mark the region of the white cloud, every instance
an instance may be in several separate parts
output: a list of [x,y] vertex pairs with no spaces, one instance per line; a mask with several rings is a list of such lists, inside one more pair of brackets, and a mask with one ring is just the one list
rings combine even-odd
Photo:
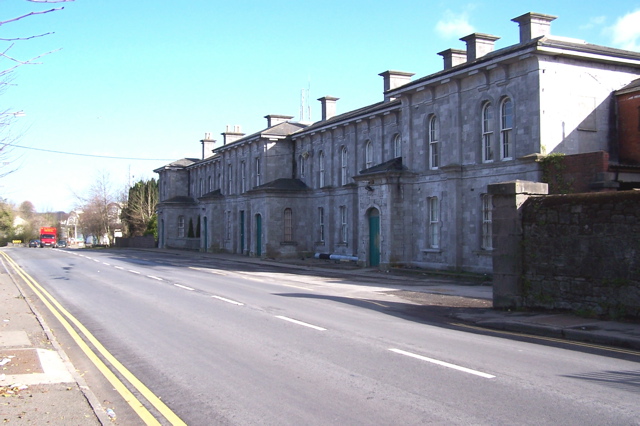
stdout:
[[469,22],[468,12],[459,13],[457,14],[449,10],[447,10],[442,18],[437,22],[435,30],[439,36],[446,39],[463,37],[474,32],[474,27]]
[[611,34],[614,45],[627,50],[640,51],[640,9],[633,12],[629,13],[618,19],[616,23],[611,27],[608,28],[608,32]]
[[594,17],[590,18],[589,22],[580,26],[579,28],[583,30],[593,29],[594,27],[598,27],[604,24],[606,20],[606,16],[596,16],[598,17]]

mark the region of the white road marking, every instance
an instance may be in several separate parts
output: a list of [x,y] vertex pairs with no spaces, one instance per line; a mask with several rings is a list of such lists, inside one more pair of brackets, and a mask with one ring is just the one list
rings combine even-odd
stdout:
[[234,301],[220,296],[217,296],[213,295],[212,298],[215,298],[222,301],[240,306],[244,306],[244,304],[239,302]]
[[159,281],[163,281],[163,279],[162,278],[150,275],[147,275],[148,278],[154,279]]
[[390,351],[407,356],[415,358],[420,360],[425,361],[445,367],[476,375],[481,377],[490,379],[496,377],[496,376],[471,369],[453,364],[438,360],[419,355],[409,352],[398,349],[391,348]]
[[136,274],[141,274],[140,272],[133,270],[127,270],[130,272]]
[[114,266],[115,268],[120,270],[124,270],[124,268],[119,266]]
[[180,284],[173,284],[174,286],[185,289],[185,290],[194,291],[194,289],[190,287],[185,286]]
[[103,265],[110,266],[111,266],[109,263],[103,262]]
[[300,321],[283,316],[276,316],[276,318],[277,318],[294,323],[300,325],[315,329],[321,331],[326,331],[326,329],[321,327],[310,324]]
[[100,263],[100,260],[96,259],[91,259],[95,262]]

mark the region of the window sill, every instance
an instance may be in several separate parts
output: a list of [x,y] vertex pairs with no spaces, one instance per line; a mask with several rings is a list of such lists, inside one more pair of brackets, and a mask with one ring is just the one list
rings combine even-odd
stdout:
[[424,253],[442,253],[442,249],[438,248],[428,248],[426,249],[425,249],[420,250]]

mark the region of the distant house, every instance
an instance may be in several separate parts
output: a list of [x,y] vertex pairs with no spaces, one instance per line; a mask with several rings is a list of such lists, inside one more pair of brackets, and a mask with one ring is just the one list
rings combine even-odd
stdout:
[[[338,97],[321,97],[322,119],[310,125],[293,122],[291,116],[267,115],[267,128],[247,136],[239,128],[227,129],[220,147],[207,135],[202,142],[202,159],[185,158],[154,170],[159,174],[159,246],[227,252],[260,257],[288,257],[330,253],[356,258],[361,265],[386,267],[399,264],[445,270],[462,270],[484,273],[492,271],[492,201],[486,186],[512,180],[542,181],[545,177],[545,160],[555,153],[576,159],[568,179],[574,186],[590,190],[640,188],[640,175],[633,165],[634,152],[618,144],[616,106],[633,87],[627,86],[640,76],[640,54],[550,35],[552,16],[529,12],[512,20],[519,25],[520,42],[495,51],[496,36],[476,33],[461,38],[467,49],[449,49],[439,53],[445,64],[441,71],[412,80],[412,72],[383,71],[383,95],[378,103],[336,115]],[[190,223],[200,224],[199,238],[188,233]]]

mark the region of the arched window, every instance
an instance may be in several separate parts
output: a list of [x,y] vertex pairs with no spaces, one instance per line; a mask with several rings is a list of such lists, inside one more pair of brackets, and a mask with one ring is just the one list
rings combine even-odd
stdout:
[[493,111],[491,107],[491,103],[487,102],[482,106],[482,162],[493,162]]
[[347,178],[348,174],[347,170],[348,158],[347,151],[346,147],[342,147],[340,156],[341,164],[341,172],[340,176],[341,178],[340,185],[346,185],[347,183]]
[[323,151],[321,151],[319,155],[319,187],[321,188],[325,186],[325,155]]
[[367,169],[373,166],[373,148],[371,140],[367,140],[365,146],[365,168]]
[[437,118],[434,114],[429,120],[428,128],[429,150],[429,161],[430,169],[438,169],[440,160],[439,145],[439,128]]
[[287,242],[292,242],[293,240],[293,235],[292,214],[292,210],[291,208],[288,208],[284,209],[284,241]]
[[502,160],[509,160],[513,158],[513,142],[512,138],[513,118],[513,106],[512,102],[509,98],[505,98],[501,103],[500,113],[501,117],[500,137],[501,141],[501,148],[500,152]]
[[394,158],[402,157],[402,142],[401,138],[399,134],[396,134],[393,141],[393,152]]

